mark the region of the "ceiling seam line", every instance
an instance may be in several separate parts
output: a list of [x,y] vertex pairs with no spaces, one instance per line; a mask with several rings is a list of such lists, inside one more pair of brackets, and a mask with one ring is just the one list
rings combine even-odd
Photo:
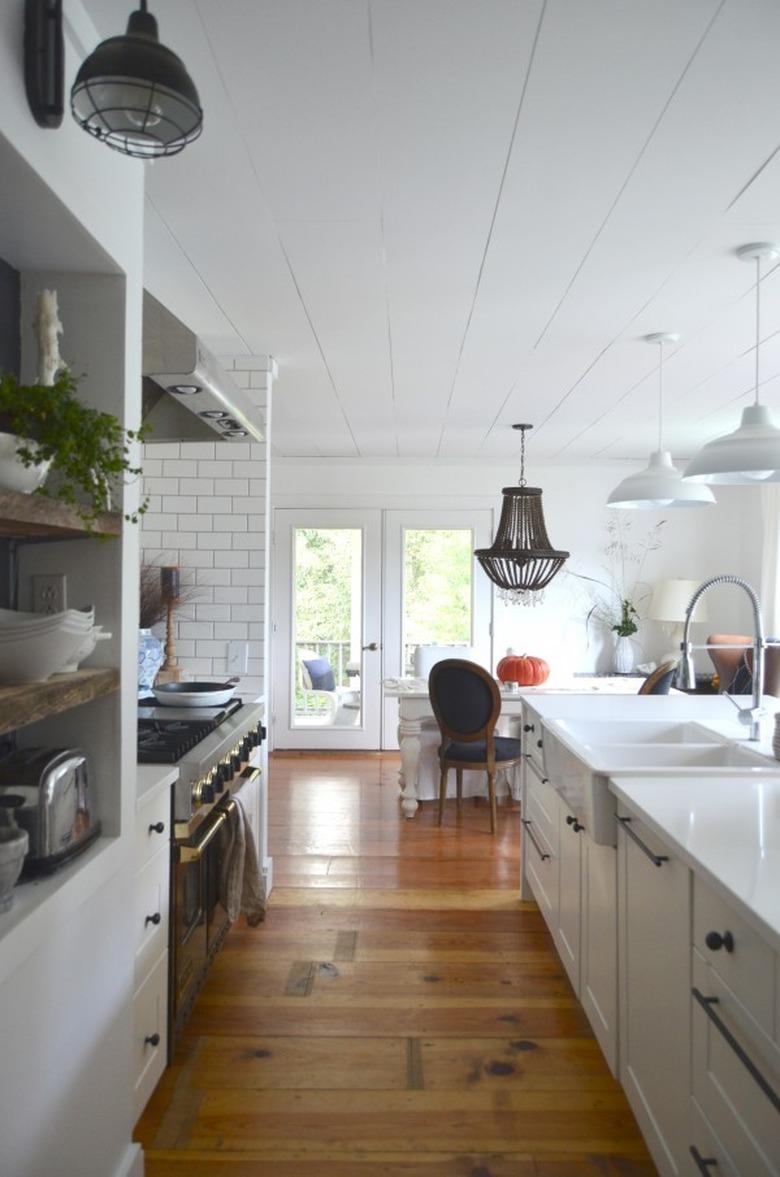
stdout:
[[152,197],[146,192],[145,198],[154,210],[161,223],[191,268],[219,311],[224,317],[246,349],[249,356],[255,354],[241,331],[221,305],[214,292],[172,228],[169,222],[162,213]]
[[444,418],[436,451],[436,457],[440,457],[446,426],[446,418],[452,403],[457,382],[466,341],[472,321],[501,200],[517,134],[519,124],[540,38],[548,0],[543,0],[529,56],[528,63],[517,107],[513,126],[498,187],[493,210],[478,271],[471,304],[462,335],[449,395],[444,410]]
[[[335,381],[304,299],[275,219],[271,218],[278,245],[285,260],[297,296],[325,368],[332,389],[357,455],[361,457],[361,452],[348,419]],[[210,35],[201,11],[199,0],[195,0],[194,6],[224,93],[234,115],[234,124],[240,137],[256,183],[258,191],[265,205],[269,207],[252,152],[244,135],[237,112],[218,61]]]
[[[676,263],[652,293],[624,325],[620,333],[610,342],[605,351],[615,344],[631,326],[648,308],[680,268],[683,263]],[[589,374],[594,365],[592,364],[586,368],[544,419],[538,427],[540,431],[552,418],[573,393],[579,385]],[[713,320],[706,324],[689,339],[678,347],[672,355],[676,355],[703,331],[707,329],[718,316]],[[746,292],[738,296],[732,306],[753,294],[756,285],[752,283]],[[694,255],[705,237],[688,250],[685,256],[684,261]],[[765,281],[780,267],[779,263],[774,266],[762,277],[761,282]],[[602,351],[596,358],[594,364],[598,362],[606,352]],[[700,387],[706,380],[693,387]],[[615,404],[621,403],[621,397]],[[705,379],[712,379],[711,375]],[[599,423],[595,421],[590,424]]]
[[398,416],[397,393],[395,379],[394,353],[389,292],[387,254],[384,214],[384,195],[382,157],[379,145],[378,122],[378,104],[376,98],[376,67],[373,28],[373,11],[372,0],[367,0],[367,27],[369,56],[371,68],[371,91],[374,120],[375,142],[375,164],[380,202],[379,217],[382,260],[383,289],[387,332],[388,360],[396,457],[400,457],[400,443],[398,427]]
[[604,218],[553,311],[534,344],[533,351],[539,346],[557,316],[603,232],[642,160],[655,134],[668,111],[688,72],[725,5],[726,0],[722,0],[708,23],[676,82],[667,98],[639,152],[631,166]]
[[757,180],[780,151],[780,143],[775,148],[757,169],[753,173],[736,195],[726,207],[725,212],[730,212],[742,197]]

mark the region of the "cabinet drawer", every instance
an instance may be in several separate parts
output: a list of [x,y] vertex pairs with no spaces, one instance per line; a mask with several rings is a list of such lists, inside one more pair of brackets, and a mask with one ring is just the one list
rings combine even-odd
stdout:
[[718,1001],[707,1003],[707,1010],[695,996],[692,1005],[692,1088],[694,1096],[708,1119],[717,1129],[718,1136],[739,1173],[751,1177],[779,1176],[780,1172],[780,1111],[756,1077],[755,1070],[774,1093],[775,1103],[780,1099],[780,1065],[777,1049],[761,1032],[734,996],[695,950],[693,956],[693,982],[695,993]]
[[171,794],[170,789],[163,789],[136,812],[136,822],[134,852],[134,870],[139,871],[148,860],[164,846],[168,847],[170,842]]
[[523,819],[524,835],[523,845],[526,858],[525,867],[526,876],[540,909],[551,932],[555,935],[557,928],[559,882],[558,859],[545,836],[533,819],[527,817]]
[[740,1177],[739,1173],[718,1137],[696,1101],[691,1099],[690,1165],[686,1172],[696,1177],[712,1173],[713,1177]]
[[134,1108],[136,1121],[141,1114],[166,1066],[167,1042],[167,971],[168,957],[167,951],[135,995],[133,1001],[133,1050]]
[[[773,951],[716,892],[695,876],[694,880],[693,935],[694,944],[703,957],[766,1033],[771,1037],[774,1031],[775,975],[776,957]],[[717,936],[724,942],[718,947]],[[706,943],[709,935],[712,947]]]
[[558,819],[560,803],[558,795],[552,785],[544,779],[540,771],[530,761],[526,760],[526,799],[527,811],[524,816],[532,821],[535,828],[540,829],[550,847],[556,855],[559,847],[559,823]]
[[168,945],[170,859],[167,849],[163,849],[145,864],[134,880],[135,966],[135,985],[139,986]]
[[523,718],[523,750],[537,766],[539,770],[543,771],[543,748],[539,746],[544,734],[542,720],[536,713],[524,707]]

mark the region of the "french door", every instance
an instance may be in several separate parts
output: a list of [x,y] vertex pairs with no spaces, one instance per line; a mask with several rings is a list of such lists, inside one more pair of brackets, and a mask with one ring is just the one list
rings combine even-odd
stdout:
[[381,679],[409,675],[415,670],[415,649],[429,647],[449,647],[489,668],[492,664],[492,600],[490,583],[473,558],[474,548],[490,546],[493,513],[489,510],[431,509],[410,510],[278,508],[275,513],[275,568],[273,601],[272,696],[273,747],[281,748],[359,750],[397,747],[398,703],[392,698],[382,707]]
[[334,509],[278,509],[275,513],[275,557],[272,714],[274,747],[281,748],[320,749],[376,749],[380,747],[381,674],[381,514],[380,510]]
[[[475,548],[489,546],[492,538],[492,510],[430,509],[384,511],[384,554],[383,569],[385,581],[383,629],[385,677],[401,677],[415,673],[415,650],[421,646],[451,648],[454,655],[467,657],[490,669],[492,664],[492,598],[490,582],[478,566],[473,554]],[[398,700],[389,698],[384,704],[382,748],[397,749]]]

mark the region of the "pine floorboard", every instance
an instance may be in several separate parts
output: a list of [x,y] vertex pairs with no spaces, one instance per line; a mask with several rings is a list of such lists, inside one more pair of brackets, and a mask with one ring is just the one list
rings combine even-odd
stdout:
[[491,839],[487,806],[480,802],[448,803],[444,827],[437,827],[433,805],[424,805],[411,823],[399,816],[396,756],[273,756],[270,769],[269,848],[275,863],[275,888],[265,924],[254,930],[241,923],[232,929],[193,1011],[182,1042],[137,1127],[136,1138],[144,1145],[147,1177],[649,1177],[655,1172],[625,1098],[606,1066],[535,905],[519,901],[519,808],[507,799],[499,806],[499,833]]

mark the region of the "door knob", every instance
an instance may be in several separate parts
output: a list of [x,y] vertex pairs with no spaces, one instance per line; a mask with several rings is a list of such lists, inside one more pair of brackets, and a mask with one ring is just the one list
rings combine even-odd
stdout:
[[377,651],[379,647],[378,643],[374,641],[366,645],[362,646],[362,650]]

